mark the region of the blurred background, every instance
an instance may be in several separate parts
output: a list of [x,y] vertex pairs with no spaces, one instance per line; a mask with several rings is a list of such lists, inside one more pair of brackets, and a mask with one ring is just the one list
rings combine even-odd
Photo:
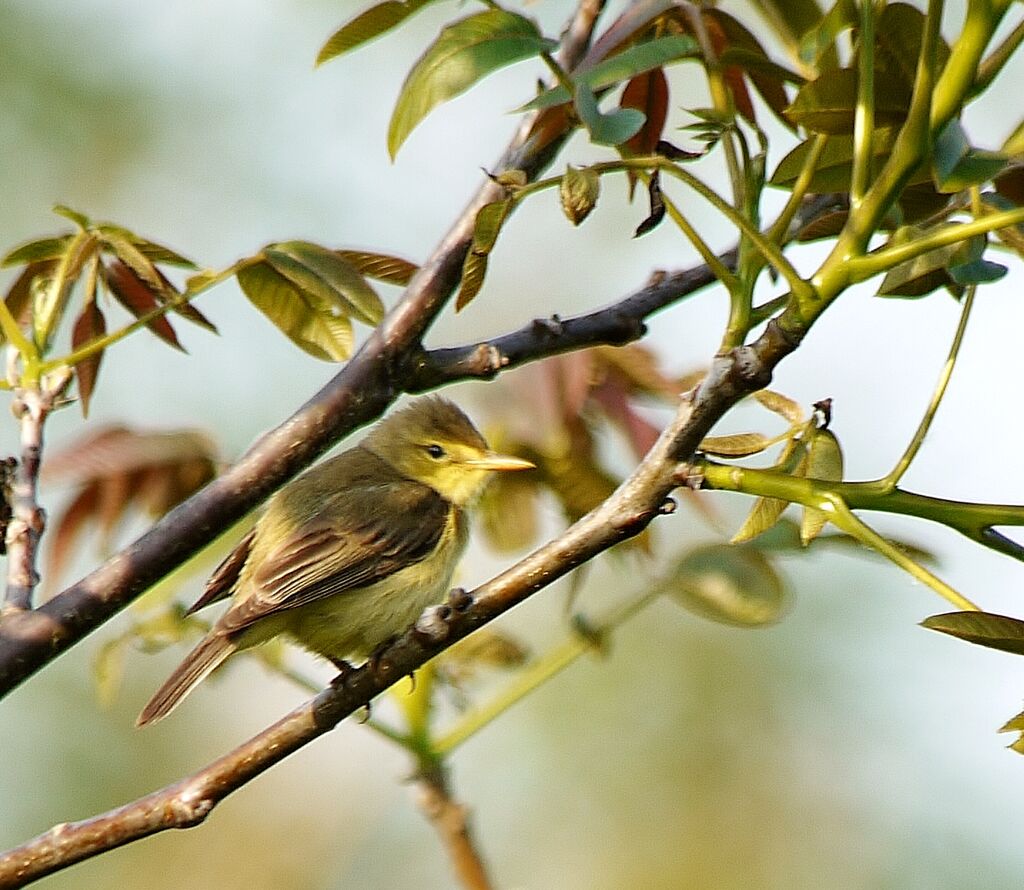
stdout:
[[[916,623],[948,605],[876,557],[823,548],[780,561],[795,598],[781,623],[758,631],[725,628],[659,600],[614,635],[606,655],[584,658],[468,742],[453,758],[454,789],[467,805],[497,885],[510,888],[730,887],[955,888],[1015,885],[1024,866],[1018,829],[1024,762],[994,730],[1021,708],[1024,661],[924,631]],[[316,71],[312,61],[328,34],[364,6],[347,0],[175,2],[12,0],[0,6],[1,249],[65,228],[49,209],[57,202],[123,225],[217,268],[274,240],[297,238],[424,259],[508,140],[517,118],[501,114],[530,96],[539,67],[516,65],[427,117],[392,164],[385,150],[386,124],[405,71],[454,9],[438,3],[401,31]],[[46,879],[47,887],[345,888],[454,886],[445,853],[414,804],[404,753],[352,720],[225,801],[198,830],[164,833]],[[0,848],[136,798],[204,765],[304,700],[305,692],[241,658],[164,724],[137,733],[134,715],[185,650],[130,654],[120,691],[111,707],[98,706],[91,665],[102,643],[125,630],[125,614],[26,683],[0,705]],[[221,329],[221,337],[178,324],[188,356],[163,348],[144,332],[108,353],[89,422],[207,430],[228,461],[306,400],[337,370],[296,350],[228,283],[196,303]],[[920,419],[957,322],[958,305],[942,292],[921,301],[876,300],[868,289],[847,294],[778,373],[773,387],[806,405],[830,396],[851,480],[880,476],[894,463]],[[552,311],[565,316],[615,300],[644,282],[653,269],[690,266],[694,254],[669,224],[636,241],[630,235],[647,210],[616,181],[581,230],[568,227],[553,195],[542,196],[514,217],[494,254],[485,291],[462,315],[446,314],[430,336],[434,346],[490,336]],[[953,384],[906,487],[940,496],[1023,503],[1018,400],[1021,266],[1001,283],[982,289]],[[875,527],[936,551],[940,575],[993,612],[1022,615],[1021,566],[921,522],[882,516]],[[672,374],[699,368],[713,354],[725,315],[725,296],[711,291],[657,317],[648,340]],[[501,621],[502,628],[539,653],[565,636],[565,585],[547,589]],[[978,145],[997,148],[1013,125],[1024,67],[1018,59],[966,123]],[[581,602],[640,592],[657,567],[604,558],[588,574]],[[655,545],[665,555],[713,534],[686,508],[655,525]],[[484,423],[505,383],[458,386],[453,395]],[[509,560],[476,546],[461,569],[464,583],[480,582]],[[675,108],[707,104],[684,65],[673,72]],[[76,409],[56,414],[47,430],[55,448],[84,430]],[[553,34],[571,9],[567,0],[543,0],[527,8]],[[173,581],[189,601],[198,593],[212,557]],[[742,407],[727,420],[730,431],[770,423],[758,409]],[[733,530],[750,504],[721,494],[714,501]],[[716,248],[732,245],[728,225],[710,218],[703,224]],[[576,139],[563,158],[580,164],[603,156]],[[89,549],[64,581],[94,566],[99,554]],[[959,26],[963,3],[950,2],[947,35]],[[331,671],[295,656],[307,673],[327,681]],[[14,424],[0,430],[4,454],[15,448]],[[548,504],[544,531],[559,529],[558,508]],[[821,249],[807,248],[796,259],[809,269]],[[44,507],[57,509],[66,495],[47,490]],[[608,444],[627,472],[626,449]],[[782,136],[768,169],[790,146]],[[724,4],[751,22],[742,3]]]

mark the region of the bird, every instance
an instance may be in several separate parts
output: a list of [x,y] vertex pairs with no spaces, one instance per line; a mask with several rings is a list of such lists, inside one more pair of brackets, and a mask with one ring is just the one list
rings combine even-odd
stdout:
[[344,671],[353,659],[366,659],[407,629],[428,606],[443,601],[468,537],[468,511],[494,472],[532,469],[532,462],[493,452],[467,416],[452,402],[437,395],[419,398],[376,424],[358,445],[311,468],[281,488],[270,500],[253,528],[215,570],[187,615],[230,596],[231,605],[146,704],[136,721],[139,727],[162,720],[203,680],[232,654],[283,635]]

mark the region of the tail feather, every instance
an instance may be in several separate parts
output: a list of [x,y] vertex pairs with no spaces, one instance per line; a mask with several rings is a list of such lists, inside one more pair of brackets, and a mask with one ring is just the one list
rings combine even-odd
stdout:
[[166,717],[204,679],[238,648],[237,643],[224,634],[214,633],[205,638],[194,648],[153,696],[144,708],[137,719],[136,726],[141,727],[158,721]]

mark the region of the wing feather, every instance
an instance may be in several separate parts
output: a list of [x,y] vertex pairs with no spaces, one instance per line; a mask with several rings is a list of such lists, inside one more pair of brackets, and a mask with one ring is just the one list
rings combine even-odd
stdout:
[[458,509],[427,486],[405,479],[374,487],[371,497],[348,497],[329,506],[314,521],[305,523],[298,532],[280,543],[262,558],[248,581],[253,591],[229,610],[218,623],[227,632],[235,632],[271,614],[298,607],[342,592],[370,585],[427,557],[433,552],[448,523],[451,511]]

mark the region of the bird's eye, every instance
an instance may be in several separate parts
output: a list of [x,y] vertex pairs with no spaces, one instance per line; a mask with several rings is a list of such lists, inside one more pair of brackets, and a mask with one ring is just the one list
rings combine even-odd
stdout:
[[437,444],[431,444],[426,446],[426,450],[430,457],[436,460],[442,459],[445,455],[445,451],[443,447]]

